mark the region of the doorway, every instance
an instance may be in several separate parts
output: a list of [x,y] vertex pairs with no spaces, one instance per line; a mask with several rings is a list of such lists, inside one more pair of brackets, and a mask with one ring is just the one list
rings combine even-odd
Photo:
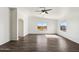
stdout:
[[23,24],[24,24],[23,19],[19,19],[18,24],[18,35],[19,39],[23,38],[23,31],[24,33]]

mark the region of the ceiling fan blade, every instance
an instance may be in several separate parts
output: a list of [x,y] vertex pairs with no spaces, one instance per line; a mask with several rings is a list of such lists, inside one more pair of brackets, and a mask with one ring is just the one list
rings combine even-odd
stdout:
[[45,11],[49,11],[53,9],[48,9]]
[[49,13],[45,11],[46,15],[47,14]]

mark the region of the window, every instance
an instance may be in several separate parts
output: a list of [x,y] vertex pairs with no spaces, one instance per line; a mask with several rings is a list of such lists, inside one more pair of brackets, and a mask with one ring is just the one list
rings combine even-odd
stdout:
[[37,30],[38,30],[42,31],[47,30],[47,22],[38,22],[37,25]]
[[67,30],[67,26],[68,24],[65,20],[61,22],[60,25],[60,30],[62,31],[66,31]]

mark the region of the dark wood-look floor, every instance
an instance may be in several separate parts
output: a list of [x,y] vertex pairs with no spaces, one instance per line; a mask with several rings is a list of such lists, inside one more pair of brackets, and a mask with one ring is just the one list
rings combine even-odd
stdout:
[[23,51],[30,52],[79,52],[79,44],[76,43],[69,40],[56,35],[38,35],[30,34],[25,37],[17,41],[11,41],[5,44],[0,46],[0,51],[5,52],[25,52]]

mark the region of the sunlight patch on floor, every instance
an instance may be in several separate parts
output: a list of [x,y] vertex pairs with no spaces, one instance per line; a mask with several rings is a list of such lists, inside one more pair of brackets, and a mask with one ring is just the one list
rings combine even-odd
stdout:
[[47,39],[48,38],[59,38],[59,36],[55,35],[45,35]]

